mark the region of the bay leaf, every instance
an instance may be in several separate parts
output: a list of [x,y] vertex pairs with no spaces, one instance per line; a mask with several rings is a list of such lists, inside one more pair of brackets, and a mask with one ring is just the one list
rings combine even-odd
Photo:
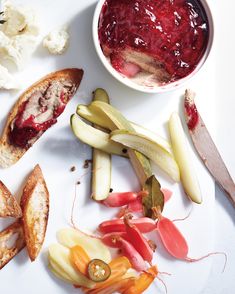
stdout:
[[161,211],[163,211],[164,205],[164,196],[160,188],[162,187],[154,175],[153,175],[147,179],[143,187],[143,190],[149,193],[147,195],[143,197],[142,198],[142,202],[144,215],[147,217],[155,219],[156,217],[157,216],[153,213],[152,208],[156,207],[160,207],[161,209]]

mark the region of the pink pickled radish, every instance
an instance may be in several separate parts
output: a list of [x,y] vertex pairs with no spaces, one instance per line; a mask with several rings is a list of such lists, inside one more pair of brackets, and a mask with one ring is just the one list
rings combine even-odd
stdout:
[[[127,211],[132,212],[143,212],[142,200],[142,196],[140,196],[135,200],[133,201],[128,204]],[[172,191],[169,190],[165,188],[162,188],[161,190],[164,196],[164,203],[165,203],[170,200],[170,199],[172,195]]]
[[103,201],[101,202],[105,205],[109,207],[120,207],[128,204],[134,201],[139,197],[142,197],[147,194],[146,193],[145,191],[141,191],[137,193],[135,192],[128,192],[114,193],[110,193],[108,197]]
[[130,202],[127,207],[128,211],[131,212],[143,212],[142,202],[141,198],[138,197],[135,201]]
[[187,243],[185,239],[181,233],[171,220],[162,216],[161,217],[157,223],[157,229],[163,243],[165,247],[170,254],[176,258],[181,259],[186,259],[188,254],[188,247]]
[[161,215],[160,210],[156,209],[154,209],[154,211],[158,217],[157,226],[157,230],[159,234],[163,244],[168,252],[170,254],[174,257],[178,259],[184,260],[188,262],[197,262],[206,258],[213,255],[222,255],[225,257],[225,261],[224,265],[223,270],[224,271],[227,261],[227,255],[223,252],[212,252],[203,256],[199,258],[192,258],[188,257],[188,245],[184,237],[175,225],[171,220]]
[[108,197],[103,201],[101,202],[105,205],[109,207],[120,207],[126,205],[131,202],[137,199],[138,195],[138,193],[130,192],[125,192],[121,193],[110,193]]
[[125,215],[131,212],[129,211],[128,206],[123,206],[125,207],[121,207],[121,208],[116,215],[117,218],[121,218]]
[[142,271],[146,270],[146,267],[145,262],[141,255],[136,250],[131,243],[121,238],[120,237],[121,247],[121,248],[123,255],[127,257],[131,263],[134,269],[135,269],[138,271]]
[[164,188],[161,188],[161,190],[164,196],[164,203],[165,203],[170,200],[170,199],[172,196],[173,192],[168,189]]
[[148,242],[144,237],[139,230],[135,225],[131,223],[131,220],[126,217],[124,219],[124,224],[125,222],[127,236],[129,237],[131,243],[138,252],[142,257],[142,258],[150,263],[152,261],[153,255],[153,251],[150,246]]
[[120,241],[119,242],[120,238],[127,240],[125,241],[130,241],[126,232],[116,232],[114,233],[110,233],[103,235],[101,239],[104,244],[109,247],[114,248],[121,248],[122,245]]
[[[105,221],[100,224],[99,227],[100,232],[104,233],[104,234],[108,233],[119,232],[125,232],[126,228],[125,227],[124,220],[122,219],[115,219],[113,220]],[[154,230],[156,230],[156,224],[154,220],[147,217],[141,217],[143,218],[136,219],[132,219],[131,222],[132,224],[136,225],[140,232],[144,233],[148,233]]]

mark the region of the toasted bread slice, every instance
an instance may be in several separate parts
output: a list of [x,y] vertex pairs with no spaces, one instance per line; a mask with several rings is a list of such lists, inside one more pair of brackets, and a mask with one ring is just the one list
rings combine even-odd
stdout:
[[65,69],[49,74],[31,86],[22,94],[9,114],[2,136],[0,139],[0,166],[6,168],[17,162],[24,154],[41,136],[49,127],[55,123],[57,118],[63,111],[66,105],[78,89],[83,75],[83,70],[74,68],[70,69]]
[[38,255],[41,249],[45,236],[47,225],[49,213],[49,194],[41,169],[37,164],[33,171],[30,175],[23,190],[23,194],[21,200],[21,206],[23,214],[22,220],[25,238],[27,248],[30,259],[34,261]]
[[18,218],[22,216],[22,212],[20,207],[17,201],[7,188],[3,183],[4,182],[0,181],[0,217],[13,217]]
[[1,269],[16,255],[24,248],[25,244],[25,243],[22,224],[21,225],[20,221],[17,221],[11,225],[1,232],[0,233],[0,269]]

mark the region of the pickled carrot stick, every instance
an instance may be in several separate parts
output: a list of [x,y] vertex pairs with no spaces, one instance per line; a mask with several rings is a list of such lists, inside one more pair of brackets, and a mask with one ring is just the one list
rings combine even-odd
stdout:
[[87,268],[89,263],[91,259],[90,258],[86,252],[81,246],[77,245],[73,247],[70,250],[71,259],[72,263],[78,271],[85,275],[87,274]]

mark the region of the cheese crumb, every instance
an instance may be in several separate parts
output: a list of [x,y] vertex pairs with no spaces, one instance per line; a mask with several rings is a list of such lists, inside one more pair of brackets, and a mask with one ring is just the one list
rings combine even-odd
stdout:
[[[12,65],[16,66],[17,70],[22,70],[36,48],[38,43],[39,28],[36,16],[32,9],[20,6],[19,7],[14,5],[8,0],[3,2],[2,9],[3,13],[0,18],[6,22],[0,25],[0,66],[1,64],[0,72],[1,88],[7,89],[12,88],[14,84],[13,77],[8,71],[12,69]],[[6,74],[6,78],[2,77],[3,73]]]
[[6,22],[0,26],[0,60],[7,60],[12,62],[16,65],[18,69],[22,69],[35,49],[37,45],[37,38],[39,34],[39,29],[34,11],[32,9],[14,6],[11,2],[7,1],[3,1],[3,20]]
[[1,25],[1,30],[9,37],[13,37],[19,35],[27,34],[31,35],[36,36],[39,34],[39,29],[36,16],[34,12],[31,8],[20,6],[16,6],[12,4],[9,0],[5,1],[3,1],[3,18],[6,22],[5,23]]
[[44,39],[43,42],[43,46],[48,49],[48,50],[51,54],[55,54],[55,55],[64,53],[68,47],[69,39],[69,35],[67,29],[65,27],[58,29],[54,30],[47,35]]
[[0,89],[17,89],[19,85],[18,84],[12,75],[8,72],[7,68],[4,67],[0,65]]

